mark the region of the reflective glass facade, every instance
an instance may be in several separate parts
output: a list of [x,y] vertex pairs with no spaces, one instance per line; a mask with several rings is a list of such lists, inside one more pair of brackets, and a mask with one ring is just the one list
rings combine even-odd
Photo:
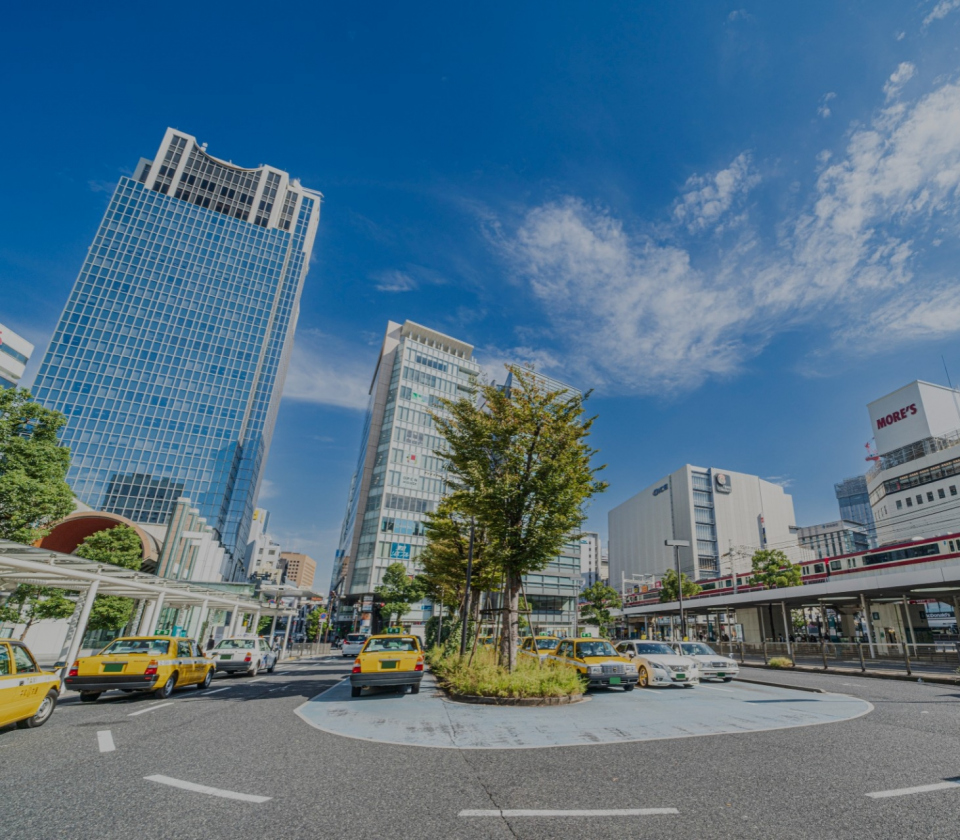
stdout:
[[[235,557],[242,557],[281,393],[319,212],[320,196],[295,185],[286,188],[284,204],[246,221],[248,211],[233,207],[258,207],[287,184],[286,174],[269,169],[243,170],[208,157],[192,137],[168,131],[156,161],[142,161],[136,178],[121,178],[73,289],[37,376],[34,392],[37,401],[68,416],[62,442],[73,451],[69,481],[79,499],[91,507],[118,513],[138,522],[164,524],[178,497],[187,496]],[[201,171],[209,177],[209,193],[234,185],[223,198],[233,204],[211,204],[204,194],[183,192]]]

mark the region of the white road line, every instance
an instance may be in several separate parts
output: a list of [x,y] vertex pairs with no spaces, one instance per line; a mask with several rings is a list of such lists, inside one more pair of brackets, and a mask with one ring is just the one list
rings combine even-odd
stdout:
[[605,817],[668,815],[675,815],[680,812],[675,808],[640,808],[635,809],[577,810],[463,810],[459,812],[459,817],[501,817],[505,818],[520,817]]
[[708,686],[700,684],[699,688],[710,690],[719,691],[726,693],[735,693],[730,689],[724,689],[713,686]]
[[226,687],[208,690],[201,693],[205,696],[210,694],[220,692],[234,687],[232,686],[226,686]]
[[266,677],[258,677],[260,678],[253,679],[249,681],[250,684],[262,681],[268,678]]
[[163,775],[144,776],[145,780],[151,781],[186,790],[223,798],[256,803],[263,803],[269,801],[271,797],[240,793],[211,787],[176,779]]
[[174,704],[170,702],[152,706],[128,714],[128,716],[136,716],[144,713],[153,711],[164,707],[173,705]]
[[876,799],[895,797],[951,789],[960,789],[960,779],[951,779],[944,782],[921,786],[868,793],[865,796]]
[[100,753],[105,753],[115,751],[115,745],[110,730],[97,731],[98,745]]

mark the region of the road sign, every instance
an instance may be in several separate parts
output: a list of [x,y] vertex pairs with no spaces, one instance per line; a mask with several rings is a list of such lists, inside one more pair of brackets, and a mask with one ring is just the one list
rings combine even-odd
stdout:
[[322,612],[319,617],[321,621],[325,620],[328,618],[328,614],[326,612]]

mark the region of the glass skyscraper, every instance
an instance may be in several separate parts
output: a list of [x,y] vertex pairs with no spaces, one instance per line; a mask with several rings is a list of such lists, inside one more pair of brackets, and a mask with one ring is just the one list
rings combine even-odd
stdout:
[[322,196],[269,165],[248,169],[214,158],[191,136],[169,128],[154,160],[141,159],[134,176],[121,178],[90,248],[40,368],[33,394],[42,405],[62,411],[69,418],[61,440],[73,451],[68,480],[78,498],[90,507],[123,515],[139,523],[163,525],[179,497],[190,498],[240,568],[293,342],[301,294],[318,223]]
[[848,520],[863,525],[867,530],[870,546],[875,547],[877,543],[876,524],[869,496],[866,476],[856,476],[835,484],[835,491],[842,520]]

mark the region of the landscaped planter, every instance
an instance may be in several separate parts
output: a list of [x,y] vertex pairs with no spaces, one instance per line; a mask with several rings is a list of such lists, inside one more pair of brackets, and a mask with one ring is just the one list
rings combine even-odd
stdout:
[[511,706],[541,706],[566,705],[583,701],[587,699],[583,694],[555,697],[527,697],[523,698],[505,697],[490,697],[470,695],[460,695],[449,692],[445,692],[450,700],[463,703],[486,705]]

